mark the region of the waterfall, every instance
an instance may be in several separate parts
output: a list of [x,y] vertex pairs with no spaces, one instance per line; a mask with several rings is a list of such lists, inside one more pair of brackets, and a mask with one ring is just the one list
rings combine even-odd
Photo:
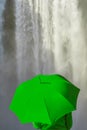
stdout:
[[14,130],[34,129],[27,125],[22,126],[19,122],[9,110],[8,107],[14,93],[19,84],[26,80],[31,78],[39,73],[57,73],[63,75],[75,85],[81,89],[78,100],[77,105],[77,110],[72,112],[73,114],[73,126],[71,130],[87,130],[87,72],[87,35],[86,37],[87,31],[87,0],[0,0],[0,130],[10,129]]
[[0,3],[0,61],[2,66],[3,58],[3,49],[1,40],[2,36],[2,24],[3,20],[2,17],[2,13],[4,9],[5,0],[2,0],[4,1]]
[[[84,63],[86,59],[86,55],[85,40],[83,31],[82,22],[81,12],[78,8],[78,4],[77,0],[69,0],[71,1],[65,0],[60,0],[62,1],[56,0],[49,0],[51,1],[45,0],[33,0],[35,1],[29,0],[24,0],[26,1],[21,0],[17,0],[16,3],[16,21],[17,51],[18,63],[20,64],[18,70],[20,70],[20,76],[22,76],[22,72],[25,78],[26,69],[29,65],[30,73],[61,73],[66,76],[70,79],[74,80],[75,83],[82,79],[83,75],[85,74],[85,70],[86,64],[84,64]],[[82,73],[82,77],[79,77],[80,73]],[[23,58],[25,58],[26,62],[23,61]]]
[[[81,93],[80,102],[85,101],[87,98],[85,91],[86,91],[86,87],[87,81],[86,82],[87,73],[86,75],[87,69],[87,55],[86,57],[87,52],[86,43],[84,33],[83,24],[82,13],[80,9],[78,7],[78,0],[16,0],[16,43],[17,53],[16,53],[18,69],[18,77],[20,82],[24,80],[29,79],[29,75],[34,76],[35,74],[42,73],[59,73],[63,75],[76,85],[80,87],[82,89]],[[74,116],[75,120],[73,130],[80,128],[80,126],[76,125],[83,120],[79,120],[79,113],[83,111],[82,110],[78,110]],[[81,103],[77,105],[81,108]]]

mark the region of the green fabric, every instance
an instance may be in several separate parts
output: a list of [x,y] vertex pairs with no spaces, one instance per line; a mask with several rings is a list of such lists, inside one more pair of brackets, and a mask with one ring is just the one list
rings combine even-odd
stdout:
[[56,130],[54,129],[63,130],[70,130],[70,129],[72,126],[73,122],[72,117],[72,113],[71,112],[67,114],[62,117],[54,122],[52,125],[50,125],[39,123],[33,122],[34,129],[35,128],[43,130]]
[[29,80],[26,81],[22,83],[17,87],[15,92],[11,103],[9,107],[10,110],[17,116],[21,123],[26,124],[24,123],[35,122],[40,122],[43,124],[45,124],[52,125],[54,121],[59,119],[66,114],[75,110],[76,110],[76,107],[77,99],[80,89],[78,88],[73,84],[62,76],[57,74],[53,74],[47,75],[39,74]]

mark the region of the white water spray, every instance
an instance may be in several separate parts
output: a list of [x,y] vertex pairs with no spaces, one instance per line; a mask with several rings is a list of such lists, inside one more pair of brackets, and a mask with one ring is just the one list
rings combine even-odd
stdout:
[[[86,55],[87,51],[84,35],[82,23],[83,22],[82,17],[82,15],[80,9],[78,9],[78,1],[76,0],[16,0],[16,38],[17,48],[18,70],[18,77],[20,82],[24,80],[29,79],[29,75],[33,75],[39,73],[59,73],[63,75],[71,81],[82,89],[82,95],[80,101],[87,99],[87,95],[83,93],[86,91],[86,79],[87,73],[86,75],[87,70],[86,68],[87,64]],[[78,125],[80,121],[80,119],[75,118],[75,120],[73,130],[78,129]],[[79,116],[80,110],[78,110],[76,116],[78,113],[78,118]],[[80,102],[79,107],[80,107],[81,103]]]

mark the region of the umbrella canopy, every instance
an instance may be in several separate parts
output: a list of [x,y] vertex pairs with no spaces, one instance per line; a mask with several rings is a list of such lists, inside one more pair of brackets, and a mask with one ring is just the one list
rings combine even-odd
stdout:
[[17,116],[21,123],[38,122],[39,122],[51,125],[52,123],[60,118],[66,114],[77,109],[76,108],[77,99],[80,89],[78,88],[68,80],[62,76],[58,74],[52,74],[48,75],[46,74],[39,74],[34,77],[33,78],[22,83],[17,87],[11,103],[9,107],[10,110],[14,112]]
[[71,113],[66,114],[54,122],[52,125],[40,123],[41,122],[33,122],[33,126],[34,128],[38,128],[42,130],[57,130],[55,129],[60,130],[70,130],[70,128],[71,128],[73,123],[72,116],[72,112],[69,112]]

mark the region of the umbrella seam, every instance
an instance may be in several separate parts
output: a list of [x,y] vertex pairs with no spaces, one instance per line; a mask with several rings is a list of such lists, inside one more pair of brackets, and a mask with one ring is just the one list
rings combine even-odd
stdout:
[[47,106],[45,98],[45,95],[43,98],[45,102],[47,111],[49,118],[49,119],[51,123],[50,117]]
[[62,98],[63,96],[65,100],[71,105],[72,105],[72,106],[75,110],[76,108],[76,107],[71,104],[69,101],[70,100],[67,100],[65,96],[61,94],[57,91],[56,92],[62,96]]

